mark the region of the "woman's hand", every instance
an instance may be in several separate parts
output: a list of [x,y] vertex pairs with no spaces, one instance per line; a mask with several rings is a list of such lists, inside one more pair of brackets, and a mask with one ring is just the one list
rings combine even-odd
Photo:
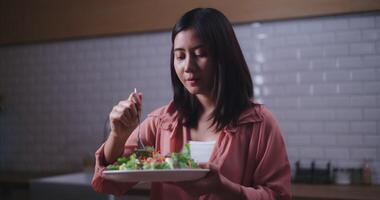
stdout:
[[206,164],[205,167],[210,169],[210,172],[203,178],[193,181],[188,181],[172,183],[172,184],[177,186],[184,190],[188,194],[197,199],[200,195],[211,194],[220,195],[224,199],[239,199],[240,193],[240,186],[232,182],[225,177],[220,173],[220,169],[214,164]]
[[141,110],[142,100],[142,93],[132,92],[127,100],[120,101],[116,106],[114,106],[109,116],[110,122],[111,131],[111,135],[118,137],[129,137],[130,133],[137,127],[139,121],[138,118],[140,114]]
[[115,162],[118,157],[123,153],[125,143],[128,138],[132,132],[138,125],[138,116],[141,111],[142,99],[142,94],[140,93],[134,92],[130,94],[129,99],[119,102],[118,105],[114,106],[109,116],[110,122],[111,132],[105,143],[104,147],[104,151],[105,161],[110,164]]

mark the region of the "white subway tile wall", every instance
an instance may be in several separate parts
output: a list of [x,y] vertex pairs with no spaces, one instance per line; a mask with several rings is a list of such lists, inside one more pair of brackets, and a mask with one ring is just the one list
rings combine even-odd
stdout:
[[0,170],[27,171],[71,171],[81,169],[84,161],[93,159],[95,150],[105,139],[104,124],[112,107],[121,100],[127,98],[134,88],[144,93],[143,117],[155,108],[168,102],[171,97],[171,90],[169,70],[170,36],[166,31],[165,33],[143,34],[82,40],[11,46],[0,47],[0,94],[4,99],[4,108],[0,113]]
[[[120,36],[46,43],[6,46],[0,47],[0,95],[4,98],[3,109],[0,113],[0,170],[27,171],[67,171],[81,169],[84,160],[92,158],[95,150],[104,140],[104,124],[112,107],[136,88],[144,94],[143,117],[155,108],[168,102],[172,97],[169,68],[170,32],[156,32]],[[380,184],[380,13],[367,13],[237,25],[234,27],[256,84],[255,91],[257,100],[267,105],[278,119],[287,143],[289,157],[292,163],[298,160],[308,162],[312,160],[323,161],[331,161],[333,166],[346,167],[360,167],[364,159],[371,159],[371,164],[374,170],[374,181]]]
[[[272,22],[251,25],[252,35],[252,41],[256,46],[256,51],[245,51],[246,54],[255,54],[261,50],[264,62],[253,61],[252,73],[264,80],[263,84],[257,86],[262,92],[258,98],[271,109],[278,119],[284,133],[289,150],[289,158],[293,163],[298,160],[306,162],[311,160],[322,161],[331,161],[333,166],[344,167],[360,167],[364,159],[370,159],[375,172],[374,181],[380,184],[380,143],[379,139],[380,129],[380,114],[379,110],[380,86],[380,58],[379,43],[380,38],[379,13],[365,13],[361,14]],[[255,35],[266,35],[259,39]]]

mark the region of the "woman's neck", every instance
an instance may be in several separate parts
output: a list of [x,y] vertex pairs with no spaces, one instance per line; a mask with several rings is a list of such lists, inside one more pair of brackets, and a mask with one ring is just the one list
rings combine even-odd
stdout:
[[218,138],[218,134],[215,134],[214,125],[212,125],[212,120],[210,120],[211,115],[214,110],[215,106],[215,101],[208,96],[204,95],[197,95],[197,97],[202,107],[202,114],[201,112],[198,120],[197,127],[193,128],[191,128],[191,138],[192,140],[203,141],[215,140]]
[[203,109],[203,115],[207,115],[207,116],[211,114],[213,111],[215,107],[215,103],[214,99],[209,97],[210,96],[202,95],[197,95],[197,97]]

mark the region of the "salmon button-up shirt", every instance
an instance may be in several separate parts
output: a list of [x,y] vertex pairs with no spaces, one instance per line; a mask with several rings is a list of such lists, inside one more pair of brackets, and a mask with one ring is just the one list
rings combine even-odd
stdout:
[[[250,107],[241,114],[236,125],[228,125],[220,132],[210,158],[209,162],[219,167],[221,174],[234,184],[238,184],[240,192],[240,199],[265,200],[272,200],[276,199],[287,200],[291,199],[290,188],[290,167],[286,151],[286,147],[279,127],[275,119],[269,111],[262,105],[252,103]],[[152,112],[148,116],[140,126],[140,133],[145,145],[153,146],[164,155],[171,152],[180,152],[184,144],[191,140],[189,129],[182,124],[172,102]],[[107,164],[104,157],[104,144],[96,151],[96,163],[94,176],[92,182],[93,188],[98,192],[118,195],[122,195],[137,183],[131,182],[122,183],[108,180],[102,177],[102,173]],[[190,199],[190,196],[180,188],[172,184],[167,184],[163,182],[154,182],[151,187],[151,199],[155,200],[186,199]],[[126,156],[130,155],[137,146],[137,128],[127,140],[123,155]],[[216,193],[201,195],[198,199],[218,200],[226,198]]]

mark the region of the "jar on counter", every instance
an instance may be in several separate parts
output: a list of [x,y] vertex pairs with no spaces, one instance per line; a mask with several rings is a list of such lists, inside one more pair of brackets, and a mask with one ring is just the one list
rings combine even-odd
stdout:
[[362,169],[360,168],[355,168],[351,169],[351,184],[355,185],[359,185],[362,184]]
[[372,184],[372,170],[368,159],[365,159],[362,167],[362,183],[366,185],[368,185]]
[[351,184],[351,171],[349,169],[341,168],[336,168],[335,167],[334,172],[335,183],[341,185],[347,185]]

